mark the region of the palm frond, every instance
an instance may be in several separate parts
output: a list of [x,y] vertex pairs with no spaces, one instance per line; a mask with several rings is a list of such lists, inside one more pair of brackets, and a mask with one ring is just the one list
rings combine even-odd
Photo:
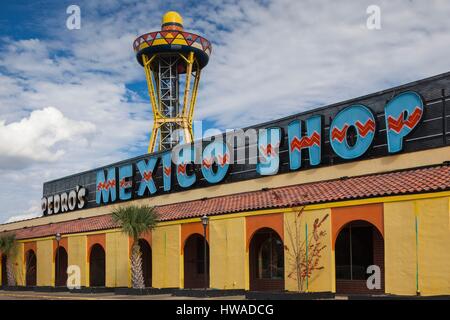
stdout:
[[16,239],[16,235],[13,233],[6,233],[8,234],[1,235],[0,238],[0,252],[8,256],[9,255],[13,254],[15,250],[17,242]]

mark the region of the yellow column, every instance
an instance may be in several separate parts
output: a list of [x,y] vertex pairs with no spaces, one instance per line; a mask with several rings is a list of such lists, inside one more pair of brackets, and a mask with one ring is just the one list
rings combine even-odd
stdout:
[[450,243],[449,198],[441,198],[421,200],[417,200],[416,204],[419,217],[418,247],[419,271],[419,286],[420,294],[425,296],[450,294],[450,252],[449,247]]
[[37,260],[37,286],[54,286],[54,273],[53,250],[53,240],[43,240],[37,241],[37,254],[36,252]]
[[153,286],[157,288],[167,288],[174,287],[178,288],[182,286],[181,273],[180,268],[182,268],[182,264],[180,261],[181,254],[180,247],[180,235],[181,229],[180,225],[170,225],[168,226],[159,226],[154,229],[152,233],[152,278]]
[[106,287],[129,287],[129,247],[128,236],[119,231],[118,232],[106,233],[106,265]]
[[18,242],[16,251],[12,258],[14,265],[14,272],[16,279],[16,284],[19,286],[25,286],[26,279],[25,278],[24,257],[24,245],[23,243],[19,243]]
[[86,274],[86,270],[88,270],[86,255],[87,247],[87,238],[84,234],[83,236],[68,236],[68,266],[74,265],[79,267],[80,269],[81,282],[81,286],[88,286]]
[[212,219],[209,226],[210,238],[210,282],[211,288],[224,289],[245,289],[245,266],[246,254],[245,247],[246,243],[245,238],[245,217],[229,219],[222,219],[218,220]]
[[414,201],[400,201],[402,202],[384,203],[384,228],[385,234],[384,238],[385,244],[385,289],[386,293],[402,295],[416,295],[416,246],[415,223],[415,205]]
[[[416,263],[418,263],[418,283],[420,294],[425,295],[450,294],[450,252],[448,248],[450,241],[449,197],[440,198],[390,203],[384,204],[385,234],[385,240],[386,292],[391,294],[416,295]],[[418,247],[416,247],[415,213],[418,217]]]

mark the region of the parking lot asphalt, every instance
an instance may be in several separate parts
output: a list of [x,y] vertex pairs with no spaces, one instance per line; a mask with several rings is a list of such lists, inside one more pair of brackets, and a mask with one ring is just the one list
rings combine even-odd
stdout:
[[117,295],[113,293],[97,293],[77,294],[66,292],[48,292],[48,293],[25,291],[15,291],[13,292],[0,290],[0,300],[242,300],[246,298],[243,296],[232,296],[208,298],[198,298],[174,296],[168,294],[146,295]]

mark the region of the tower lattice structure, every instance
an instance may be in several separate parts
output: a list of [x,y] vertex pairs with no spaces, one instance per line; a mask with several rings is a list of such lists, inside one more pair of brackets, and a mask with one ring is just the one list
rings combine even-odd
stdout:
[[183,19],[177,12],[169,11],[163,17],[161,31],[147,33],[138,37],[134,42],[134,49],[139,63],[144,67],[154,120],[153,127],[148,148],[148,153],[169,149],[181,142],[190,143],[193,139],[193,117],[197,96],[201,71],[208,63],[211,52],[211,44],[207,39],[192,33],[185,32],[183,28]]

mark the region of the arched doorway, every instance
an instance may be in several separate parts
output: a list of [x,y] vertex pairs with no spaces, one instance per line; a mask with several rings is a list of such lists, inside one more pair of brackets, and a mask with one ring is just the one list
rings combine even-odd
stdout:
[[91,287],[105,287],[105,252],[102,246],[98,244],[92,246],[89,259],[89,281]]
[[142,256],[142,265],[145,287],[151,287],[152,285],[152,253],[151,248],[149,244],[146,240],[142,239],[139,239],[139,244]]
[[[382,236],[378,229],[369,222],[360,220],[353,221],[345,225],[340,231],[336,239],[335,248],[336,293],[354,294],[361,293],[384,293],[384,241]],[[376,289],[370,290],[367,286],[367,278],[373,274],[367,274],[367,268],[373,265],[380,267],[380,281],[381,289]]]
[[6,286],[8,285],[7,276],[7,256],[4,254],[2,254],[1,259],[1,284],[2,286]]
[[[209,246],[206,241],[206,271],[205,268],[205,241],[203,236],[199,234],[192,234],[186,241],[184,247],[184,288],[200,288],[209,287]],[[206,284],[205,281],[205,276],[206,278]]]
[[284,249],[283,242],[277,232],[269,228],[264,228],[256,231],[250,242],[249,250],[250,284],[250,290],[255,291],[284,291]]
[[25,259],[26,267],[26,286],[36,286],[37,272],[37,261],[35,251],[31,249],[27,251]]
[[56,251],[55,256],[55,286],[59,287],[63,287],[67,286],[67,276],[68,260],[68,256],[67,252],[65,248],[61,246],[59,246]]

